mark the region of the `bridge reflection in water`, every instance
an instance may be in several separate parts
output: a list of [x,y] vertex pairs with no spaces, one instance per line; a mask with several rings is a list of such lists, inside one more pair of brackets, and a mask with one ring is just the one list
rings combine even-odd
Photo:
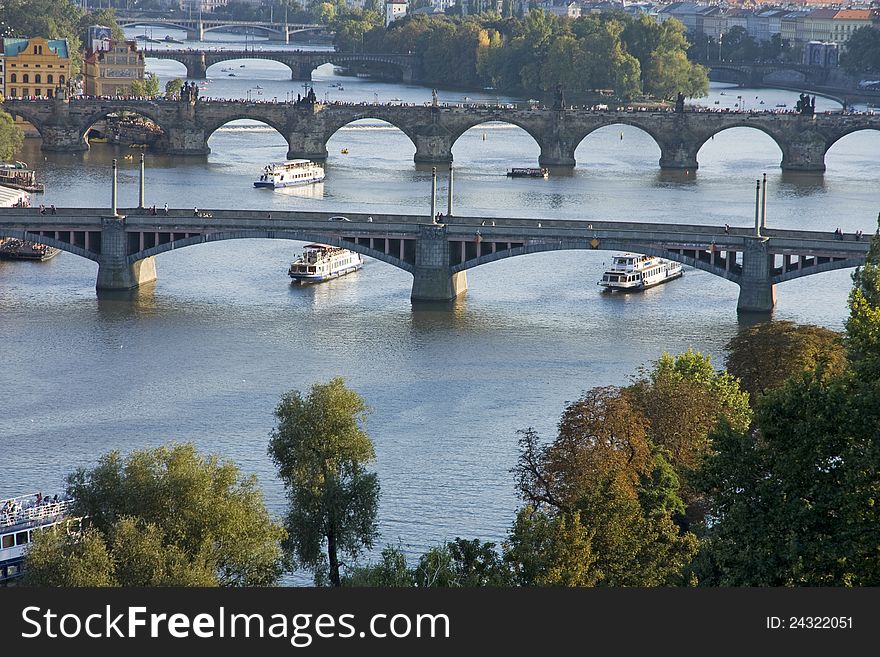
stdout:
[[506,218],[446,217],[439,225],[420,215],[348,213],[346,222],[328,220],[340,212],[267,212],[254,210],[208,210],[174,209],[154,215],[143,208],[120,210],[115,217],[106,209],[58,208],[55,215],[42,215],[38,209],[0,208],[0,237],[14,237],[49,245],[99,263],[96,287],[100,290],[129,290],[157,279],[155,257],[168,251],[220,240],[258,238],[316,242],[345,247],[413,274],[412,298],[413,302],[451,301],[467,290],[466,270],[501,259],[539,252],[581,249],[628,251],[658,256],[703,270],[740,285],[738,311],[770,312],[775,304],[775,286],[785,281],[864,263],[869,241],[824,232],[762,228],[760,235],[752,228],[697,225]]

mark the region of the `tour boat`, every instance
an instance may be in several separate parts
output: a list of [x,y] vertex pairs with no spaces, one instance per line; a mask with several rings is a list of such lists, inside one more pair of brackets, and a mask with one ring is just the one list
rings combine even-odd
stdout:
[[0,162],[0,185],[16,188],[31,192],[44,192],[44,187],[42,184],[35,181],[35,171],[29,168],[27,164],[20,161],[10,163]]
[[625,291],[642,290],[679,277],[683,275],[683,269],[680,263],[642,254],[626,253],[613,255],[611,267],[603,273],[602,280],[597,283],[610,291],[617,290]]
[[363,266],[363,259],[361,255],[344,248],[318,244],[310,244],[305,247],[302,255],[290,265],[288,275],[296,281],[302,283],[321,282],[356,271]]
[[296,159],[277,163],[270,163],[264,167],[259,179],[253,182],[255,187],[276,188],[298,185],[312,184],[324,180],[325,176],[323,167],[306,159]]
[[60,249],[42,244],[29,241],[25,241],[15,238],[8,238],[4,239],[0,239],[0,260],[31,260],[46,261],[54,257],[60,253]]
[[74,500],[44,497],[40,494],[29,495],[0,500],[0,586],[23,575],[22,565],[28,546],[34,538],[35,532],[60,524],[69,534],[80,530],[81,519],[74,519],[69,516]]
[[541,167],[539,168],[513,168],[506,173],[507,177],[532,177],[547,178],[549,174],[549,170],[545,167]]

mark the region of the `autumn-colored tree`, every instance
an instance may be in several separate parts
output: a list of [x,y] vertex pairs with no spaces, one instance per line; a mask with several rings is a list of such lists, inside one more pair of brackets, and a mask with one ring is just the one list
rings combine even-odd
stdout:
[[825,328],[811,325],[800,325],[784,320],[775,320],[742,328],[727,344],[728,356],[726,362],[727,372],[739,380],[741,389],[749,393],[751,404],[756,404],[761,395],[772,389],[780,387],[788,378],[821,368],[824,376],[836,376],[842,373],[847,365],[847,357],[842,334]]

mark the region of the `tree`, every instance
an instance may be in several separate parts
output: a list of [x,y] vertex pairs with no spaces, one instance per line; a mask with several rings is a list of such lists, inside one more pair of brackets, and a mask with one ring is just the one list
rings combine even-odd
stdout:
[[342,578],[342,585],[348,587],[411,587],[415,585],[414,572],[408,567],[406,558],[401,548],[389,545],[383,549],[380,562],[371,566],[359,566],[350,568]]
[[[539,516],[529,511],[515,524],[512,546],[555,545],[557,531],[580,543],[588,542],[589,551],[582,547],[576,550],[593,561],[589,564],[579,564],[564,555],[553,569],[555,581],[614,586],[657,586],[677,583],[696,548],[696,537],[677,526],[672,517],[685,507],[678,494],[682,484],[647,435],[647,420],[632,404],[628,391],[610,387],[593,389],[564,410],[555,442],[541,446],[534,431],[521,431],[519,462],[514,471],[520,496]],[[542,567],[528,566],[519,566],[520,573],[541,572]],[[515,562],[529,565],[520,548]],[[571,523],[578,518],[579,534]],[[533,530],[538,534],[533,538],[526,535]]]
[[[34,581],[46,585],[110,585],[133,586],[176,585],[265,586],[275,584],[283,569],[281,542],[285,535],[282,527],[270,519],[254,477],[242,477],[234,463],[200,455],[191,444],[175,444],[131,453],[124,460],[118,452],[106,453],[92,470],[79,469],[68,477],[67,491],[74,499],[73,515],[86,517],[90,525],[80,539],[44,531],[28,556],[27,569]],[[82,574],[90,568],[96,572],[93,578]]]
[[[289,533],[288,549],[292,551],[295,564],[313,569],[318,584],[326,567],[331,585],[340,587],[340,553],[356,559],[364,547],[371,548],[378,535],[377,522],[379,487],[377,476],[364,468],[375,459],[374,447],[363,427],[368,411],[365,401],[355,392],[346,387],[342,378],[337,377],[326,384],[314,384],[305,398],[296,390],[285,393],[275,411],[277,425],[271,434],[269,453],[279,470],[289,501],[286,523]],[[326,544],[326,562],[321,546]]]
[[183,87],[184,82],[181,78],[178,78],[167,81],[165,87],[165,95],[167,99],[171,99],[178,98],[181,91]]
[[880,71],[880,30],[866,26],[854,30],[847,41],[845,50],[841,53],[840,60],[841,66],[853,75],[859,75],[863,73]]
[[828,376],[820,369],[789,378],[781,387],[768,391],[758,406],[754,431],[724,426],[713,436],[714,456],[703,463],[695,479],[707,494],[709,522],[707,537],[693,570],[703,584],[767,586],[773,585],[880,586],[880,562],[877,558],[877,547],[880,543],[880,506],[877,502],[880,479],[880,382],[877,377],[880,351],[880,236],[873,237],[864,267],[855,272],[845,341],[849,358],[849,369],[836,376]]
[[761,396],[770,390],[780,387],[788,378],[821,368],[825,376],[836,376],[842,373],[848,364],[842,335],[835,331],[812,325],[798,325],[790,321],[776,320],[742,328],[726,345],[728,353],[726,368],[728,373],[739,380],[741,389],[749,393],[751,403],[755,404]]
[[13,159],[21,147],[23,140],[23,134],[20,128],[16,126],[12,117],[4,111],[0,110],[0,160],[5,161],[9,161]]
[[426,587],[457,587],[502,586],[508,583],[508,572],[493,543],[482,543],[476,539],[469,541],[459,538],[442,546],[430,549],[421,557],[414,573],[414,579],[417,586]]
[[160,94],[160,83],[157,75],[151,72],[146,74],[143,80],[134,79],[131,83],[131,95],[138,97],[154,97]]

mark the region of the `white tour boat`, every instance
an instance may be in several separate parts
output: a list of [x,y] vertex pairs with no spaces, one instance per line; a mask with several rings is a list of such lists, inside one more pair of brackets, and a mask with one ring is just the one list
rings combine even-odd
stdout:
[[35,532],[58,525],[68,532],[79,531],[81,519],[69,516],[74,501],[67,499],[61,499],[57,496],[51,498],[36,494],[0,500],[0,587],[22,575],[22,564],[29,544],[33,541]]
[[302,255],[290,265],[288,273],[291,278],[298,282],[305,283],[326,281],[358,270],[363,266],[363,257],[359,254],[343,248],[319,244],[311,244],[306,246]]
[[259,179],[253,182],[255,187],[278,188],[290,186],[310,184],[323,181],[325,176],[323,167],[306,159],[297,159],[265,165]]
[[654,256],[630,253],[613,255],[611,267],[603,273],[602,280],[597,283],[610,291],[617,290],[629,291],[645,289],[682,276],[683,269],[681,264]]

